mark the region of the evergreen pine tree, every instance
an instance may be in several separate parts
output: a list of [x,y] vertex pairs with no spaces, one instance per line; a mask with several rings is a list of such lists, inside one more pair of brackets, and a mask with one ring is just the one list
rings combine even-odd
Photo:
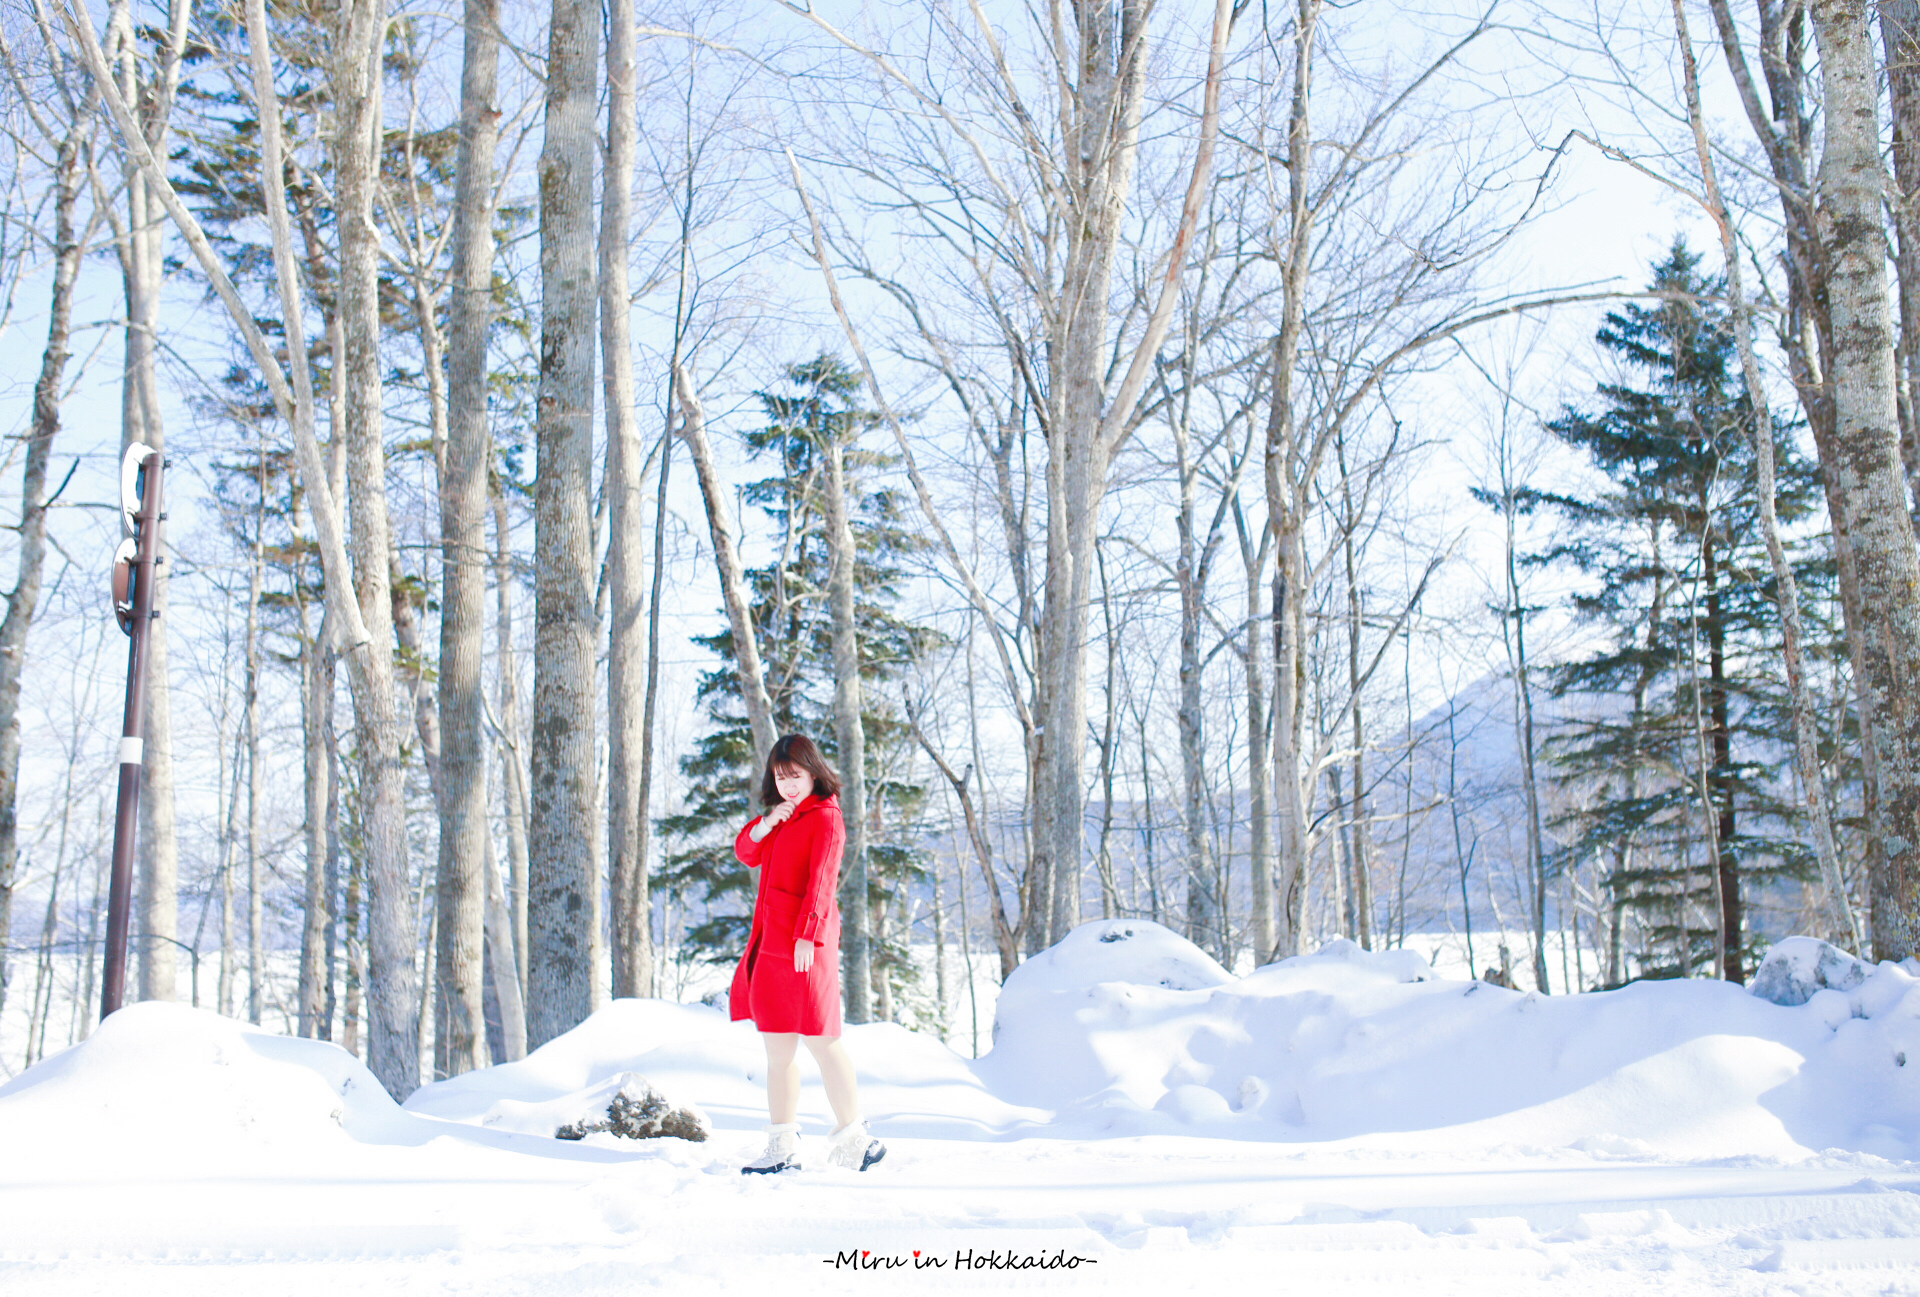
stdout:
[[[1569,839],[1552,862],[1562,868],[1592,858],[1602,859],[1617,908],[1636,912],[1649,941],[1639,958],[1643,976],[1682,976],[1713,967],[1721,931],[1726,931],[1726,976],[1739,982],[1756,952],[1746,907],[1752,889],[1782,875],[1805,876],[1811,854],[1792,834],[1798,813],[1781,786],[1789,730],[1783,684],[1775,675],[1780,634],[1770,569],[1759,534],[1750,404],[1739,376],[1719,284],[1679,240],[1655,270],[1652,287],[1668,298],[1654,306],[1630,304],[1608,315],[1596,339],[1623,372],[1619,381],[1599,384],[1593,409],[1568,408],[1546,428],[1606,477],[1608,486],[1589,496],[1533,492],[1528,506],[1553,508],[1571,525],[1569,537],[1531,562],[1566,562],[1593,581],[1572,599],[1577,617],[1600,632],[1605,645],[1553,671],[1553,694],[1595,700],[1547,744],[1562,786],[1578,803],[1554,823]],[[1814,474],[1784,428],[1774,428],[1782,521],[1804,517],[1814,504]]]
[[[745,436],[757,456],[774,460],[774,474],[747,485],[746,498],[764,510],[780,539],[776,561],[747,573],[777,731],[807,733],[838,764],[831,721],[833,682],[827,586],[830,556],[825,537],[824,448],[840,442],[857,504],[851,520],[857,551],[855,578],[869,808],[868,851],[876,978],[901,983],[912,976],[903,933],[884,922],[899,907],[908,884],[926,875],[925,855],[912,834],[926,789],[900,775],[910,751],[908,726],[886,699],[884,687],[940,641],[936,632],[896,616],[906,559],[925,548],[924,540],[906,527],[904,502],[892,489],[867,489],[865,481],[894,460],[857,447],[859,437],[879,416],[858,406],[861,378],[832,355],[786,367],[780,387],[756,393],[767,422]],[[731,630],[695,640],[721,657],[723,664],[702,676],[696,693],[710,724],[680,764],[690,783],[682,812],[660,819],[662,833],[682,843],[656,875],[657,884],[703,904],[705,916],[689,927],[679,958],[725,963],[740,957],[749,925],[755,879],[733,858],[732,841],[739,826],[760,810],[756,793],[759,777],[733,662]]]

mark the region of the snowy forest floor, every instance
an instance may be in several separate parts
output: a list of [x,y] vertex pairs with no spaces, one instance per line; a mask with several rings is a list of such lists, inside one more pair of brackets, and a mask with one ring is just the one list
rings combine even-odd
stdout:
[[[762,1180],[737,1173],[762,1142],[764,1066],[752,1030],[704,1007],[621,1000],[526,1060],[428,1086],[398,1108],[344,1050],[261,1031],[183,1006],[140,1004],[0,1089],[0,1291],[33,1297],[87,1293],[577,1293],[1096,1288],[1160,1293],[1254,1284],[1270,1292],[1617,1293],[1920,1293],[1920,1074],[1905,1057],[1920,1046],[1920,980],[1890,964],[1786,1007],[1719,983],[1643,984],[1599,995],[1540,997],[1435,976],[1411,951],[1368,955],[1346,945],[1236,977],[1151,923],[1090,923],[1016,972],[1001,997],[994,1050],[976,1061],[893,1025],[849,1029],[867,1112],[890,1154],[865,1175],[825,1168],[826,1108],[809,1063],[802,1103],[807,1170]],[[538,1121],[623,1070],[643,1073],[675,1102],[697,1104],[715,1126],[709,1142],[550,1139]],[[964,1258],[1087,1259],[1071,1270],[955,1269]]]
[[[587,1148],[547,1157],[447,1143],[399,1151],[329,1175],[290,1168],[248,1176],[122,1176],[96,1165],[90,1177],[7,1185],[0,1289],[23,1296],[135,1290],[144,1294],[559,1293],[814,1291],[828,1279],[898,1291],[1060,1286],[1166,1293],[1257,1281],[1266,1292],[1541,1292],[1549,1281],[1589,1293],[1920,1292],[1920,1169],[1828,1157],[1797,1165],[1625,1162],[1508,1153],[1453,1157],[1288,1149],[1209,1139],[1154,1137],[1085,1142],[1037,1139],[985,1146],[949,1140],[893,1140],[888,1159],[862,1180],[845,1171],[808,1171],[763,1182],[736,1173],[759,1139],[729,1130],[695,1157],[659,1148],[589,1160]],[[1059,1251],[1095,1260],[1072,1271],[981,1275],[953,1269],[955,1252],[1046,1257]],[[835,1253],[850,1249],[906,1260],[910,1267],[855,1276],[834,1269]],[[914,1252],[948,1265],[911,1270]]]

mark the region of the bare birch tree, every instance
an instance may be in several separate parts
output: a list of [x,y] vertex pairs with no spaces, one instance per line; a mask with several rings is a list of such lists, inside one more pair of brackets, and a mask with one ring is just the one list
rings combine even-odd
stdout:
[[[168,633],[171,579],[165,564],[156,569],[155,618],[148,645],[148,675],[138,849],[139,938],[136,951],[138,998],[169,1000],[176,997],[178,846],[175,827]],[[160,298],[165,275],[164,221],[154,181],[129,159],[123,169],[126,216],[113,220],[126,308],[121,450],[137,441],[165,454],[165,437],[158,378]],[[114,0],[108,11],[107,43],[115,88],[132,113],[145,146],[158,156],[166,152],[192,6],[183,0],[169,3],[166,29],[155,42],[151,66],[144,65],[130,0]]]
[[1810,7],[1822,60],[1826,134],[1818,179],[1822,216],[1819,229],[1827,265],[1832,357],[1827,379],[1833,405],[1832,439],[1821,448],[1822,463],[1854,521],[1850,530],[1861,597],[1863,686],[1873,720],[1872,739],[1879,747],[1883,852],[1872,888],[1874,957],[1899,960],[1920,951],[1920,563],[1899,443],[1891,301],[1887,282],[1877,77],[1863,0],[1818,0]]
[[302,1037],[332,1039],[332,970],[331,950],[337,870],[329,870],[338,828],[330,824],[329,801],[337,796],[336,777],[327,738],[335,696],[335,662],[330,642],[331,627],[323,617],[319,628],[311,626],[309,608],[299,597],[300,580],[294,581],[301,645],[301,707],[305,868],[297,1030]]
[[[329,611],[341,624],[361,744],[361,824],[371,896],[371,1067],[390,1092],[403,1096],[418,1086],[418,1030],[411,891],[408,885],[400,783],[399,728],[393,678],[391,616],[385,589],[387,554],[383,481],[365,482],[369,449],[383,461],[378,442],[347,456],[347,477],[354,490],[355,560],[348,557],[343,520],[315,428],[314,397],[304,335],[301,295],[283,176],[279,114],[259,112],[262,184],[287,347],[284,361],[264,335],[194,216],[184,207],[108,70],[107,59],[85,14],[68,5],[67,22],[114,119],[122,146],[160,201],[228,313],[269,388],[277,412],[293,432],[296,461],[317,534]],[[246,7],[249,52],[257,98],[263,106],[276,101],[263,0],[251,0]],[[380,24],[348,24],[363,43],[360,86],[378,65]],[[356,260],[363,277],[374,269],[370,204],[361,223],[367,243]],[[373,408],[377,414],[378,348],[362,348],[362,362],[371,361],[375,380]],[[361,103],[365,153],[371,151],[374,124]],[[377,588],[378,598],[368,599],[357,590],[356,575]]]
[[1264,460],[1267,513],[1275,563],[1272,600],[1275,677],[1272,728],[1278,874],[1272,950],[1281,957],[1301,953],[1304,873],[1308,854],[1308,795],[1314,781],[1302,778],[1305,708],[1305,593],[1308,571],[1305,549],[1306,482],[1316,473],[1325,446],[1303,448],[1294,395],[1313,245],[1313,211],[1310,204],[1312,152],[1312,88],[1323,0],[1297,0],[1293,29],[1292,90],[1287,120],[1284,242],[1279,251],[1283,298],[1282,316],[1270,347],[1269,376],[1270,401]]
[[630,251],[638,126],[636,70],[637,38],[634,0],[610,0],[607,51],[608,109],[606,168],[599,235],[603,388],[607,434],[607,464],[604,482],[608,515],[607,579],[611,625],[607,680],[608,704],[607,843],[611,909],[610,938],[614,996],[650,995],[653,957],[641,785],[646,708],[648,624],[641,619],[646,604],[644,506],[644,458],[640,444],[631,321]]
[[[499,5],[496,0],[466,0],[454,217],[445,459],[440,485],[442,571],[438,701],[440,739],[437,982],[440,1065],[449,1076],[484,1065],[483,951],[490,886],[484,865],[490,845],[483,717],[487,571],[491,563],[485,533],[492,446],[488,413],[488,340],[493,315],[495,155],[498,132]],[[512,956],[510,928],[492,937]]]
[[1130,355],[1119,388],[1109,389],[1112,343],[1108,304],[1136,164],[1147,61],[1154,47],[1148,34],[1151,5],[1132,0],[1117,7],[1090,3],[1075,6],[1076,45],[1059,40],[1051,54],[1061,69],[1077,69],[1063,112],[1059,197],[1078,217],[1071,227],[1058,298],[1047,313],[1050,381],[1046,610],[1042,633],[1034,843],[1036,876],[1048,880],[1048,939],[1058,942],[1079,920],[1083,848],[1088,616],[1093,600],[1094,552],[1101,508],[1115,457],[1132,431],[1136,405],[1165,334],[1210,176],[1232,7],[1229,0],[1216,4],[1196,159],[1184,211],[1165,258],[1168,268],[1160,300]]
[[[1330,503],[1322,479],[1341,444],[1354,445],[1367,421],[1382,414],[1383,392],[1425,349],[1506,316],[1606,296],[1578,291],[1483,297],[1475,274],[1529,217],[1533,204],[1499,207],[1508,161],[1485,155],[1443,179],[1410,168],[1415,139],[1432,126],[1412,110],[1494,26],[1484,15],[1404,75],[1364,86],[1358,113],[1322,113],[1316,94],[1327,9],[1322,0],[1296,0],[1291,24],[1284,104],[1250,127],[1246,158],[1270,177],[1261,218],[1271,221],[1269,255],[1277,269],[1281,309],[1264,348],[1265,489],[1271,552],[1274,664],[1271,722],[1275,820],[1272,950],[1279,957],[1303,952],[1306,871],[1321,831],[1313,810],[1328,755],[1353,743],[1354,712],[1386,649],[1356,655],[1349,643],[1346,695],[1315,716],[1311,607],[1329,566],[1329,550],[1314,556],[1311,543]],[[1435,570],[1431,558],[1411,595],[1391,618],[1379,618],[1397,636]],[[1336,743],[1326,724],[1349,732]],[[1346,532],[1336,524],[1331,544],[1338,546]],[[1407,257],[1388,249],[1427,249]],[[1387,223],[1401,233],[1382,240]]]
[[514,564],[511,549],[510,516],[504,488],[493,491],[496,663],[500,713],[495,725],[498,751],[503,769],[504,815],[508,852],[508,886],[515,954],[524,1003],[528,981],[528,897],[529,893],[528,826],[531,798],[528,786],[513,625]]
[[252,539],[248,561],[248,583],[244,628],[243,726],[245,731],[247,776],[246,847],[248,895],[248,984],[247,1012],[249,1023],[260,1025],[263,1005],[266,954],[264,945],[262,812],[261,675],[263,643],[260,615],[264,582],[265,472],[265,446],[261,444]]
[[772,704],[752,619],[744,567],[739,554],[734,526],[707,435],[705,410],[686,365],[676,365],[672,375],[676,401],[680,411],[679,434],[688,444],[702,495],[734,648],[735,665],[754,743],[756,764],[763,761],[779,736],[775,732]]
[[545,141],[540,160],[542,324],[535,497],[535,680],[530,755],[528,1044],[534,1049],[584,1021],[593,1007],[592,916],[597,913],[593,822],[598,802],[594,674],[596,629],[592,505],[592,464],[597,291],[594,217],[601,12],[598,0],[554,0],[549,30]]
[[379,234],[373,213],[382,139],[382,70],[387,18],[384,0],[345,0],[332,16],[329,74],[337,121],[328,147],[334,164],[340,247],[339,315],[343,349],[336,380],[343,384],[349,515],[354,586],[369,644],[355,656],[366,660],[365,690],[356,690],[355,721],[361,768],[360,790],[370,892],[369,961],[370,1069],[400,1098],[419,1083],[419,1041],[415,914],[407,860],[402,733],[389,646],[394,644],[381,349]]
[[48,482],[60,421],[63,384],[70,357],[74,301],[83,255],[102,217],[96,210],[84,226],[79,223],[80,197],[88,176],[95,105],[91,95],[79,93],[76,78],[56,43],[47,42],[48,81],[62,118],[57,121],[44,115],[12,49],[0,44],[0,53],[19,103],[44,143],[51,146],[52,218],[50,245],[52,267],[47,336],[36,381],[21,484],[21,514],[15,529],[19,547],[17,576],[0,623],[0,1009],[4,1009],[8,985],[8,953],[18,858],[19,778],[22,746],[20,708],[28,634],[39,608],[47,551]]
[[[1059,939],[1078,921],[1083,868],[1089,616],[1094,599],[1095,540],[1116,457],[1138,426],[1138,408],[1172,315],[1211,174],[1234,5],[1228,0],[1214,5],[1197,138],[1185,199],[1165,250],[1152,259],[1161,279],[1149,313],[1135,332],[1113,310],[1115,276],[1133,202],[1149,68],[1163,49],[1149,0],[1059,6],[1034,28],[1044,67],[1039,94],[1019,80],[983,7],[971,4],[972,33],[929,17],[962,64],[981,59],[981,91],[1004,115],[1005,138],[1017,142],[1012,162],[1041,201],[1037,219],[1031,217],[980,131],[883,53],[852,40],[810,7],[787,5],[876,68],[884,84],[939,121],[961,153],[975,159],[980,202],[994,211],[997,245],[976,245],[968,273],[990,279],[995,258],[1024,296],[1018,307],[997,317],[1048,438],[1046,565],[1033,659],[1037,676],[1028,749],[1031,830],[1022,924],[1030,950]],[[928,161],[943,173],[936,186],[953,184],[943,142],[930,148]],[[1035,349],[1022,327],[1036,316],[1045,345]],[[871,165],[868,178],[889,184]]]
[[[1877,957],[1900,957],[1914,949],[1914,882],[1920,879],[1920,822],[1907,818],[1920,813],[1920,765],[1908,756],[1914,710],[1904,684],[1920,650],[1913,637],[1913,529],[1900,457],[1891,324],[1874,313],[1888,307],[1875,67],[1862,3],[1822,4],[1789,15],[1782,6],[1757,3],[1761,79],[1754,76],[1729,0],[1710,0],[1725,62],[1747,119],[1764,152],[1783,216],[1787,292],[1780,338],[1823,468],[1854,682],[1859,695],[1875,950]],[[1822,59],[1825,117],[1812,110],[1804,13],[1810,12]],[[1825,148],[1816,170],[1813,154],[1816,122],[1825,120]],[[1889,471],[1901,478],[1898,509],[1887,492]],[[1885,436],[1894,437],[1889,461]]]
[[[855,570],[857,559],[847,488],[846,453],[851,437],[840,438],[829,424],[826,447],[826,526],[830,558],[828,586],[834,683],[833,726],[843,783],[842,812],[847,829],[839,902],[846,920],[843,940],[844,996],[847,1021],[858,1024],[872,1020],[874,986],[866,841],[868,824],[865,735],[862,719],[862,683],[855,606]],[[857,432],[857,420],[848,421]]]
[[[1783,664],[1787,680],[1802,801],[1820,870],[1836,920],[1836,929],[1847,932],[1856,951],[1864,948],[1863,936],[1847,897],[1836,848],[1806,670],[1803,626],[1797,582],[1783,543],[1778,519],[1772,408],[1755,348],[1753,314],[1744,283],[1741,254],[1731,214],[1722,194],[1700,97],[1697,65],[1682,0],[1674,0],[1674,21],[1682,60],[1688,116],[1702,183],[1701,201],[1718,232],[1728,285],[1729,309],[1748,399],[1752,403],[1759,520],[1776,583],[1775,601],[1782,619]],[[1912,290],[1920,295],[1920,252],[1909,220],[1901,229],[1901,265],[1916,270]],[[1920,16],[1908,0],[1894,0],[1882,7],[1882,30]],[[1910,175],[1920,159],[1914,152],[1920,143],[1908,137],[1903,159],[1897,144],[1897,163]],[[1909,283],[1902,271],[1902,320],[1913,320],[1920,301],[1908,302]],[[1910,27],[1888,41],[1890,65],[1896,49],[1912,39]],[[1906,95],[1920,93],[1920,87],[1907,86]],[[1895,102],[1902,103],[1902,93],[1896,85]],[[1910,132],[1920,121],[1908,122]]]
[[1916,410],[1915,397],[1920,381],[1920,0],[1879,0],[1876,6],[1889,94],[1892,167],[1895,189],[1888,206],[1892,218],[1899,307],[1898,388],[1902,454],[1913,508],[1920,511],[1920,411]]

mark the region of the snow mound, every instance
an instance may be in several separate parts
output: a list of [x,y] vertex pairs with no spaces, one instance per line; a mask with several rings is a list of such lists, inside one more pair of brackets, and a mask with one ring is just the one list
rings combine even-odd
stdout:
[[[1827,1150],[1904,1160],[1920,1158],[1920,979],[1902,965],[1838,965],[1813,943],[1786,945],[1768,978],[1811,990],[1802,1003],[1784,1005],[1731,984],[1703,980],[1641,982],[1610,992],[1550,997],[1439,977],[1411,951],[1367,952],[1346,941],[1233,978],[1195,946],[1155,923],[1133,920],[1088,923],[1013,973],[999,998],[995,1049],[980,1061],[961,1058],[937,1040],[887,1023],[847,1029],[866,1114],[883,1137],[972,1141],[1193,1135],[1398,1155],[1482,1157],[1493,1149],[1601,1159],[1801,1159]],[[281,1037],[185,1006],[140,1003],[112,1016],[87,1042],[43,1062],[0,1090],[0,1150],[52,1166],[99,1164],[142,1149],[152,1164],[353,1166],[405,1152],[370,1145],[464,1145],[471,1157],[524,1153],[561,1162],[650,1160],[688,1168],[732,1165],[713,1145],[619,1139],[612,1128],[668,1104],[695,1105],[717,1132],[750,1132],[766,1121],[765,1055],[754,1028],[703,1006],[620,999],[522,1061],[425,1086],[397,1108],[360,1063],[331,1044]],[[832,1118],[804,1050],[801,1121],[824,1129]],[[552,1138],[570,1124],[585,1138],[577,1144]]]
[[209,1152],[281,1151],[360,1143],[418,1142],[419,1134],[369,1071],[353,1055],[331,1043],[281,1036],[185,1005],[149,1001],[130,1005],[109,1016],[85,1041],[39,1063],[0,1088],[0,1148],[18,1149],[137,1144]]
[[[707,1006],[621,998],[518,1062],[476,1071],[425,1086],[406,1101],[406,1111],[461,1123],[552,1136],[557,1126],[573,1120],[585,1096],[606,1092],[622,1074],[639,1073],[678,1102],[692,1102],[718,1130],[756,1130],[766,1122],[765,1051],[751,1023],[731,1023],[725,1013]],[[864,1113],[883,1135],[986,1139],[1047,1122],[1051,1113],[1011,1105],[989,1091],[970,1060],[960,1057],[937,1039],[888,1023],[848,1027],[843,1040],[858,1069]],[[801,1121],[833,1126],[811,1058],[802,1050]]]
[[[1602,1156],[1798,1158],[1831,1147],[1906,1159],[1920,1150],[1920,1064],[1920,984],[1902,968],[1885,964],[1846,993],[1822,988],[1801,1007],[1783,1007],[1723,982],[1638,983],[1614,992],[1548,997],[1475,982],[1441,981],[1413,951],[1367,952],[1344,940],[1231,980],[1202,952],[1156,924],[1085,924],[1052,952],[1017,970],[1000,997],[995,1048],[978,1067],[1004,1099],[1054,1110],[1058,1126],[1116,1135],[1189,1133],[1289,1141],[1351,1141],[1400,1149],[1571,1148]],[[1127,940],[1101,943],[1103,933],[1131,927]]]
[[1057,944],[1022,963],[1005,982],[1000,1001],[1030,993],[1076,990],[1106,982],[1126,982],[1182,991],[1218,987],[1234,980],[1229,972],[1198,947],[1154,921],[1135,919],[1095,921],[1079,925]]
[[[757,1045],[757,1039],[731,1031],[725,1015],[703,1006],[652,1000],[618,1000],[593,1014],[586,1022],[531,1052],[525,1059],[467,1073],[422,1087],[404,1103],[408,1112],[552,1137],[558,1126],[574,1119],[584,1096],[598,1092],[628,1072],[653,1078],[674,1095],[693,1096],[703,1108],[737,1102],[749,1089],[740,1066],[748,1057],[738,1045]],[[690,1086],[683,1079],[690,1074],[711,1079],[709,1084]]]
[[1850,992],[1866,981],[1872,970],[1871,965],[1822,940],[1805,936],[1785,938],[1773,945],[1755,975],[1751,989],[1752,994],[1783,1006],[1803,1005],[1822,989]]
[[677,1107],[644,1076],[635,1072],[622,1072],[582,1090],[543,1102],[525,1102],[507,1098],[500,1099],[480,1118],[481,1125],[511,1132],[577,1141],[594,1134],[605,1133],[632,1140],[672,1137],[703,1143],[711,1134],[711,1123],[694,1107]]
[[1272,1120],[1299,1108],[1297,1094],[1272,1107],[1280,1061],[1271,1032],[1248,1009],[1283,988],[1282,999],[1309,1013],[1335,991],[1365,1003],[1384,988],[1427,982],[1434,977],[1424,958],[1412,951],[1367,952],[1351,941],[1337,940],[1312,956],[1271,966],[1237,981],[1204,951],[1161,925],[1140,919],[1083,923],[1059,944],[1014,970],[998,998],[994,1049],[979,1065],[996,1091],[1017,1102],[1055,1109],[1061,1120],[1116,1133],[1171,1133],[1183,1127],[1212,1126],[1210,1133],[1299,1138],[1304,1131],[1282,1131]]

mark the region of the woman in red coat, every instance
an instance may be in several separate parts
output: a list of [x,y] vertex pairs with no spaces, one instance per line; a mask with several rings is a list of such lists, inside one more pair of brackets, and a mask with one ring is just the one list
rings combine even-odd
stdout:
[[810,738],[789,734],[774,745],[763,773],[759,795],[769,811],[749,822],[735,839],[736,857],[759,875],[750,935],[729,994],[732,1020],[751,1019],[762,1035],[768,1066],[769,1139],[765,1155],[742,1168],[744,1175],[799,1169],[797,1109],[800,1080],[796,1048],[803,1039],[818,1064],[838,1124],[828,1158],[832,1164],[863,1171],[884,1156],[884,1145],[869,1137],[860,1112],[854,1067],[842,1046],[838,965],[840,919],[836,896],[845,832],[837,797],[840,781]]

